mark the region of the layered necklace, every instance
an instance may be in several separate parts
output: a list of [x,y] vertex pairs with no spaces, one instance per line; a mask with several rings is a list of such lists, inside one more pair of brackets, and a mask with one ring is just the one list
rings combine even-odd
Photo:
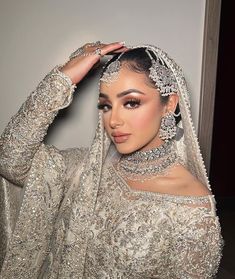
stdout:
[[147,151],[138,151],[128,154],[122,155],[120,159],[117,164],[117,170],[124,179],[143,182],[147,180],[152,179],[157,176],[166,175],[170,167],[171,167],[179,162],[178,157],[175,146],[174,141],[169,141],[158,147]]

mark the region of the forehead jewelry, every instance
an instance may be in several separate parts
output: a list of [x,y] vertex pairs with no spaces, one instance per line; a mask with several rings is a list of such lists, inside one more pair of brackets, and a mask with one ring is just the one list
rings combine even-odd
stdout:
[[108,84],[109,84],[117,80],[118,76],[121,66],[121,62],[119,60],[121,56],[122,56],[124,52],[122,52],[115,61],[111,62],[107,67],[105,71],[100,79],[100,81],[104,82]]
[[178,88],[177,82],[173,74],[170,69],[166,66],[163,60],[155,54],[157,58],[156,60],[153,58],[148,49],[145,50],[151,60],[152,65],[149,69],[150,72],[149,77],[154,81],[156,86],[159,90],[161,95],[164,96],[168,96],[176,93],[179,91]]

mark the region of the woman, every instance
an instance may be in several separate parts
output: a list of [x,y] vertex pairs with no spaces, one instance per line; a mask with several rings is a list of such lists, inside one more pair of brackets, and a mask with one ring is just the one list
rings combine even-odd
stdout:
[[[180,68],[161,50],[153,46],[124,47],[122,43],[103,44],[96,42],[81,47],[70,56],[70,60],[64,65],[56,68],[46,76],[6,127],[1,139],[1,174],[4,178],[3,185],[9,193],[9,182],[22,186],[19,214],[11,214],[17,221],[7,228],[13,231],[7,246],[1,274],[2,278],[163,278],[211,278],[216,274],[220,259],[222,242],[220,232],[220,226],[215,211],[215,203],[209,184],[191,119],[186,85]],[[70,105],[75,86],[99,61],[103,55],[117,53],[104,67],[100,81],[100,91],[98,107],[100,111],[96,134],[90,149],[73,149],[62,151],[42,143],[47,129],[59,110]]]

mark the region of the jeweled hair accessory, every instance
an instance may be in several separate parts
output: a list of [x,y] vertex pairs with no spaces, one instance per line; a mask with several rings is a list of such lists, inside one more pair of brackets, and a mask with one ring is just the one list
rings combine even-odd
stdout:
[[100,79],[100,81],[104,82],[108,84],[117,80],[118,76],[121,66],[121,62],[119,60],[123,53],[121,53],[116,60],[110,63],[107,67],[105,71]]
[[148,49],[146,49],[146,52],[151,60],[152,64],[149,70],[150,72],[149,77],[154,81],[156,86],[159,90],[161,95],[164,96],[168,96],[174,94],[175,94],[179,91],[176,79],[174,77],[171,70],[166,66],[163,64],[165,64],[163,60],[160,59],[162,58],[157,57],[156,60],[153,58]]

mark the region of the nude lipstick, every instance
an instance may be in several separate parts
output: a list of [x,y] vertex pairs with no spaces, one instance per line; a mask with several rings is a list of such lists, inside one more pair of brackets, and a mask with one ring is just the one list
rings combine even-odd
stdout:
[[111,134],[114,140],[114,142],[118,144],[123,143],[127,141],[130,135],[130,134],[118,132],[114,132]]

